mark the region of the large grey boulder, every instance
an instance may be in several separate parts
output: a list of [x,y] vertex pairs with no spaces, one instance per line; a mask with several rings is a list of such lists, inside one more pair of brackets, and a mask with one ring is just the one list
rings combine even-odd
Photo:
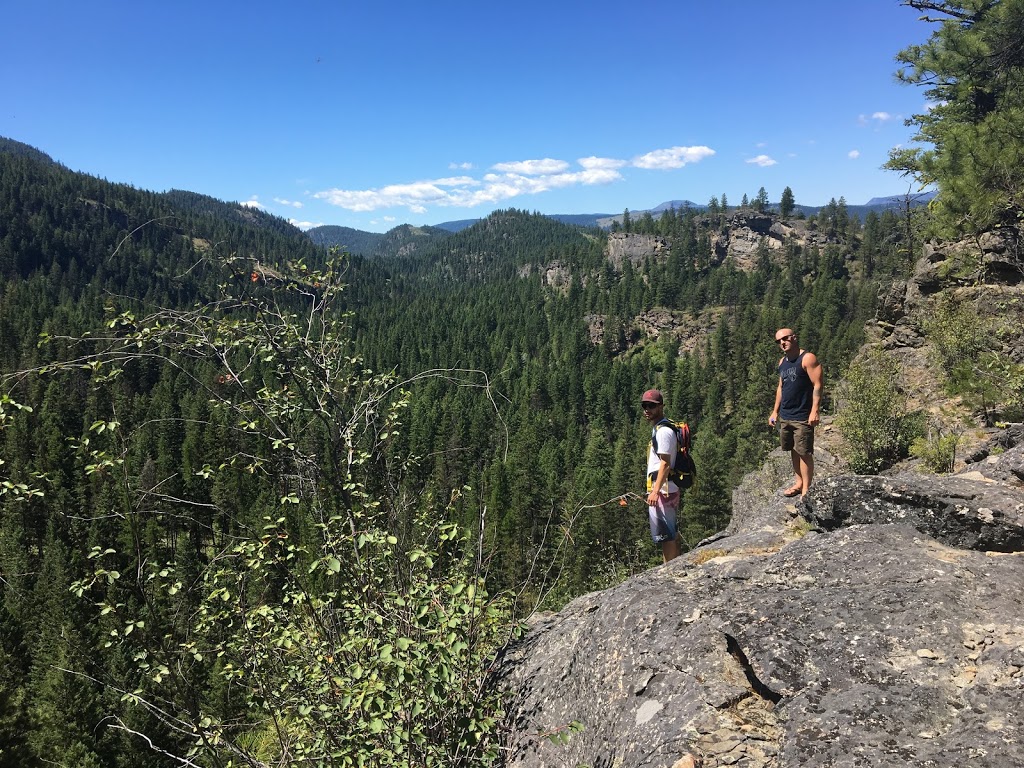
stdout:
[[813,494],[805,516],[820,527],[831,530],[853,524],[905,523],[943,543],[957,548],[1008,553],[1024,551],[1024,491],[990,479],[975,471],[965,476],[939,477],[905,472],[893,476],[879,477],[840,476],[823,480]]
[[[777,453],[763,471],[748,476],[734,495],[731,528],[668,565],[655,568],[609,590],[580,597],[558,613],[541,618],[502,663],[502,683],[510,693],[508,766],[653,766],[679,768],[737,765],[750,767],[905,766],[1016,768],[1024,764],[1024,556],[1010,546],[1019,527],[1018,487],[976,477],[926,478],[912,487],[906,478],[822,478],[805,505],[795,505],[777,493],[787,482],[786,457]],[[992,541],[1003,543],[1003,553],[985,550]],[[989,467],[997,473],[998,455]]]

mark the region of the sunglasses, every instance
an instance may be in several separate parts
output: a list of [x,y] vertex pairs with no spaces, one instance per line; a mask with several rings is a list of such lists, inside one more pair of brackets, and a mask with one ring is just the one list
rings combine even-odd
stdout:
[[641,407],[644,411],[653,410],[660,406],[661,404],[649,402],[645,402],[641,404]]
[[776,344],[780,344],[785,341],[792,341],[796,339],[796,334],[792,334],[776,339]]

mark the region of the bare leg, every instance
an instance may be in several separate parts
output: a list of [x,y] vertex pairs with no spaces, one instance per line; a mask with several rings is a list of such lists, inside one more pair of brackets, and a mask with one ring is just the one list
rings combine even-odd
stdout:
[[662,542],[663,560],[666,563],[679,556],[680,552],[678,537],[671,541]]
[[791,450],[791,460],[794,473],[794,479],[791,487],[798,490],[802,493],[806,493],[806,488],[803,481],[803,466],[802,457],[795,450]]
[[[810,488],[814,472],[814,458],[812,453],[799,457],[799,472],[802,488],[801,496],[806,496]],[[799,456],[794,452],[794,457]]]

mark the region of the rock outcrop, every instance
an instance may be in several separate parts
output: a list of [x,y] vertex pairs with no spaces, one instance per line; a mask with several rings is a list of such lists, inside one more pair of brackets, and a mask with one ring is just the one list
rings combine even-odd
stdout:
[[[710,248],[707,258],[711,264],[720,264],[728,260],[740,271],[753,271],[757,266],[759,249],[764,246],[774,259],[779,259],[787,240],[801,246],[823,246],[830,241],[824,234],[810,230],[806,222],[799,220],[780,221],[775,214],[757,212],[749,208],[738,208],[721,217],[704,214],[696,218],[697,231],[708,235]],[[667,260],[672,243],[663,237],[622,232],[608,234],[606,257],[616,271],[621,272],[627,260],[638,270],[648,258],[658,261]]]
[[773,226],[775,220],[771,215],[746,209],[740,209],[726,216],[724,226],[711,236],[712,259],[713,263],[721,263],[730,258],[736,268],[742,271],[751,271],[756,268],[759,248],[763,245],[770,251],[780,250],[784,243],[784,237],[780,236],[782,228]]
[[689,353],[700,354],[708,336],[714,329],[723,311],[720,307],[712,307],[695,315],[684,311],[655,308],[641,313],[631,320],[625,321],[620,318],[611,318],[619,325],[611,327],[615,332],[609,339],[605,333],[609,320],[606,316],[593,314],[584,316],[590,342],[595,345],[607,343],[611,352],[615,354],[623,353],[639,344],[658,340],[664,333],[678,341],[679,354]]
[[777,492],[788,480],[788,456],[777,451],[763,470],[748,476],[734,494],[732,524],[679,559],[610,589],[580,597],[558,613],[541,618],[502,664],[503,685],[512,693],[508,765],[517,767],[562,766],[689,768],[733,765],[759,768],[976,766],[1014,768],[1024,764],[1024,496],[1024,446],[985,457],[954,477],[900,475],[881,478],[827,475],[836,468],[826,455],[817,456],[821,476],[805,504],[794,505]]
[[652,257],[656,260],[663,260],[668,258],[670,243],[662,237],[621,232],[608,234],[606,253],[609,261],[617,272],[622,272],[624,262],[628,260],[636,268],[641,268],[647,258]]

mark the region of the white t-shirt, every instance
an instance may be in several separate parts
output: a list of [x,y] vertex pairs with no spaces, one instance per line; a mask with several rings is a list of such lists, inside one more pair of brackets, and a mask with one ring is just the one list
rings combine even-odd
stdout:
[[[653,472],[655,477],[660,468],[661,462],[660,455],[668,455],[671,464],[674,459],[678,450],[676,430],[667,425],[656,426],[649,445],[649,450],[647,470],[648,479]],[[666,480],[661,489],[661,493],[666,496],[679,490],[678,486],[670,480]],[[653,441],[655,435],[657,442],[657,451],[654,450]],[[649,483],[649,487],[653,487],[653,480]]]

